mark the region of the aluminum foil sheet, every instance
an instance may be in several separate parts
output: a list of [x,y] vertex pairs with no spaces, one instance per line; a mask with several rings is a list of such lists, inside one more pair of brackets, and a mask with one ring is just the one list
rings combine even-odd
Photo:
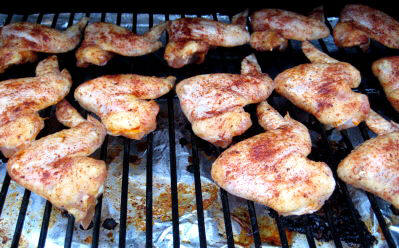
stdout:
[[[158,100],[161,108],[158,118],[158,128],[153,133],[153,247],[172,247],[173,242],[171,207],[170,169],[167,101]],[[174,99],[176,158],[178,188],[180,245],[184,247],[199,247],[199,240],[194,183],[194,176],[192,172],[191,138],[188,122],[181,110],[177,99]],[[128,211],[126,243],[127,247],[145,247],[146,165],[147,142],[145,138],[139,141],[132,141],[129,162]],[[120,202],[122,178],[123,138],[117,137],[109,137],[107,156],[108,174],[103,197],[99,247],[116,247],[119,240]],[[208,247],[227,247],[226,235],[219,187],[211,180],[210,169],[216,156],[199,149],[201,183],[204,211],[206,238]],[[11,180],[0,222],[0,248],[10,246],[25,189]],[[237,247],[254,247],[246,200],[228,194],[234,238]],[[40,229],[46,201],[38,195],[31,193],[20,241],[20,247],[36,247],[39,239]],[[385,247],[386,245],[368,200],[364,192],[348,186],[355,206],[370,232],[377,240],[372,247]],[[267,207],[255,203],[256,215],[263,247],[279,247],[280,243],[277,226]],[[68,218],[66,214],[53,207],[51,213],[46,243],[46,247],[63,247]],[[393,214],[389,204],[381,200],[377,200],[395,241],[399,244],[399,218]],[[73,234],[72,247],[90,247],[92,242],[92,229],[84,230],[76,223]],[[287,230],[286,234],[291,247],[308,247],[306,235]],[[148,14],[138,14],[137,19],[137,33],[144,33],[148,28]],[[70,13],[60,13],[55,28],[64,29],[68,26]],[[359,131],[351,128],[348,132],[354,146],[359,145],[362,141]],[[121,25],[132,30],[133,14],[122,14]],[[332,131],[329,137],[332,142],[339,143],[342,139],[340,132]],[[6,164],[0,163],[0,189],[6,173]],[[51,25],[54,14],[45,14],[42,21],[43,25]],[[317,247],[334,247],[333,241],[317,241]],[[105,22],[116,23],[116,13],[107,13]],[[331,51],[336,49],[331,36],[325,39],[326,44]],[[154,15],[154,25],[165,20],[165,15]],[[100,13],[91,13],[90,22],[100,21]],[[36,22],[38,14],[28,15],[27,21]],[[85,14],[76,12],[73,22],[75,23]],[[21,21],[22,15],[13,15],[11,22]],[[218,15],[220,21],[229,22],[228,16]],[[0,13],[0,25],[4,24],[6,15]],[[168,19],[172,20],[180,17],[180,15],[170,15]],[[318,134],[311,131],[312,139],[317,139]],[[331,17],[330,21],[334,26],[338,20]],[[353,244],[344,243],[344,247],[353,247]],[[204,18],[212,18],[212,15],[205,15]]]

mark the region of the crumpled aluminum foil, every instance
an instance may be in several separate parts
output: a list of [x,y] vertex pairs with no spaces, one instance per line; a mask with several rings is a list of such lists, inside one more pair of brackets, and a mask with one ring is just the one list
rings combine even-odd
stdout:
[[[158,247],[172,247],[173,241],[171,215],[168,122],[166,101],[159,100],[161,110],[158,117],[158,127],[153,136],[153,246]],[[187,121],[180,109],[177,98],[174,102],[175,117],[176,157],[179,203],[179,224],[181,247],[199,247],[198,227],[195,200],[194,177],[188,168],[191,163],[191,147],[189,142],[179,142],[183,139],[190,140],[190,133],[186,126]],[[128,247],[143,247],[145,243],[146,144],[145,139],[131,142],[128,201],[127,238],[126,243]],[[222,208],[218,188],[211,178],[210,173],[211,164],[216,157],[209,156],[200,151],[200,169],[204,208],[205,227],[208,247],[227,247]],[[108,164],[108,176],[103,197],[101,223],[110,218],[119,224],[122,167],[123,142],[120,137],[109,137],[107,164]],[[24,192],[23,188],[11,180],[0,221],[0,247],[9,247],[13,234]],[[237,247],[254,247],[246,200],[228,194],[235,243]],[[30,199],[20,241],[20,247],[36,247],[39,239],[41,223],[46,201],[32,192]],[[371,232],[378,241],[373,247],[382,247],[386,245],[378,228],[378,224],[365,194],[361,191],[349,186],[350,193],[356,208]],[[258,224],[262,240],[262,247],[277,247],[279,242],[278,231],[273,218],[269,216],[268,208],[255,203]],[[63,247],[68,216],[53,207],[51,214],[46,242],[46,247]],[[119,225],[115,227],[110,230],[101,225],[99,247],[116,247],[119,239]],[[385,201],[378,201],[395,241],[399,242],[399,220],[392,212]],[[92,229],[83,230],[75,223],[72,247],[90,247],[92,240]],[[292,247],[307,247],[307,240],[304,234],[286,232]],[[148,14],[139,14],[137,20],[137,33],[144,33],[148,28]],[[69,19],[70,13],[61,13],[58,18],[56,29],[66,29]],[[132,28],[132,14],[122,14],[121,25],[130,29]],[[51,25],[54,14],[45,14],[42,21],[43,25]],[[6,173],[6,164],[0,163],[0,188]],[[105,22],[116,23],[116,13],[108,13]],[[352,134],[353,130],[348,130],[354,144],[360,144],[359,134]],[[318,247],[334,247],[333,241],[324,242],[316,241]],[[92,13],[90,17],[90,22],[100,21],[101,13]],[[154,25],[165,20],[165,15],[154,15]],[[28,15],[28,22],[36,22],[38,14]],[[23,15],[13,15],[11,22],[21,21]],[[77,12],[74,18],[74,24],[85,15]],[[334,47],[331,36],[326,39],[326,45]],[[0,13],[0,25],[4,24],[6,15]],[[228,16],[218,15],[220,21],[228,22]],[[340,139],[339,133],[332,133],[332,139]],[[180,15],[169,15],[170,20],[177,19]],[[329,20],[335,25],[337,18]],[[204,18],[214,18],[210,15]]]

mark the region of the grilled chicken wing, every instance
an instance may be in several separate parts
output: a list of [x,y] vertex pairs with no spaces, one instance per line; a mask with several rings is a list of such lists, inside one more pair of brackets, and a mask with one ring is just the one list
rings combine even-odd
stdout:
[[395,110],[399,112],[399,56],[389,57],[380,59],[376,61],[372,64],[372,70],[374,74],[379,80],[383,88],[388,100],[395,109]]
[[140,56],[151,53],[162,47],[162,44],[159,39],[166,27],[166,23],[160,24],[154,27],[146,33],[142,35],[138,35],[127,29],[110,23],[103,23],[95,23],[88,25],[85,31],[84,39],[81,46],[76,52],[77,64],[78,67],[86,67],[92,64],[100,66],[104,66],[113,56],[115,54],[126,56]]
[[[19,151],[9,159],[7,166],[7,170],[11,178],[19,184],[45,198],[58,208],[64,209],[74,216],[76,221],[82,224],[83,228],[87,228],[93,216],[96,203],[96,199],[103,191],[103,186],[107,172],[105,162],[87,157],[100,147],[105,137],[106,133],[105,127],[93,117],[89,116],[88,121],[82,118],[78,125],[47,136],[32,142],[30,146],[26,147]],[[57,107],[57,112],[64,112],[69,108],[73,108],[68,103],[62,102]],[[70,118],[63,114],[63,118]]]
[[356,4],[348,4],[342,9],[340,16],[340,20],[334,31],[334,39],[337,45],[345,47],[356,45],[367,44],[369,38],[376,40],[386,46],[392,48],[399,48],[399,22],[383,12],[364,5]]
[[308,130],[304,125],[292,119],[288,115],[284,118],[266,102],[262,102],[258,107],[257,112],[260,123],[267,131],[238,143],[224,151],[212,165],[211,175],[218,185],[230,193],[240,197],[261,203],[275,210],[282,215],[301,215],[317,211],[331,195],[335,187],[335,182],[331,170],[325,163],[312,161],[307,158],[311,150],[311,142]]
[[277,47],[281,50],[286,47],[289,39],[299,40],[301,41],[318,39],[326,37],[329,35],[329,29],[320,18],[324,15],[320,15],[320,10],[313,12],[310,17],[307,17],[293,12],[279,9],[263,9],[253,13],[251,17],[251,26],[254,32],[251,35],[250,43],[253,48],[259,51],[270,51]]
[[357,125],[366,119],[370,109],[368,99],[366,95],[353,92],[351,89],[357,87],[360,83],[360,74],[358,70],[349,64],[344,62],[340,62],[317,50],[312,44],[306,41],[302,45],[302,49],[312,63],[300,65],[289,69],[281,73],[275,78],[276,86],[276,91],[288,99],[297,106],[314,115],[321,123],[340,129],[350,128]]
[[0,28],[0,73],[4,72],[10,65],[19,64],[35,61],[37,57],[36,52],[53,53],[64,53],[74,49],[78,44],[80,42],[81,34],[87,23],[88,19],[83,17],[81,21],[62,32],[48,27],[37,24],[23,22],[10,24]]
[[245,132],[252,124],[249,114],[244,111],[243,107],[248,104],[261,102],[269,96],[274,88],[274,84],[268,75],[262,73],[254,55],[250,55],[243,60],[241,66],[241,75],[235,74],[220,73],[200,75],[183,80],[176,87],[176,92],[179,98],[182,109],[185,115],[192,124],[193,132],[201,138],[221,147],[226,147],[232,142],[232,138]]
[[243,45],[249,42],[250,35],[246,29],[245,22],[248,12],[247,10],[233,17],[231,24],[228,24],[201,18],[181,18],[168,23],[167,29],[169,37],[169,41],[166,47],[164,57],[170,67],[179,68],[191,63],[202,63],[209,49],[216,46],[231,47]]
[[156,129],[156,118],[159,111],[159,107],[155,101],[146,101],[150,99],[155,99],[167,93],[173,88],[174,84],[175,78],[171,76],[164,78],[153,77],[130,74],[123,74],[121,75],[110,75],[97,78],[81,84],[75,91],[74,95],[82,107],[94,113],[100,117],[102,122],[106,127],[109,134],[116,136],[121,135],[133,139],[140,139],[145,135]]
[[378,136],[366,141],[350,153],[338,166],[337,173],[340,178],[347,183],[364,190],[373,193],[391,203],[397,208],[399,208],[399,124],[386,120],[372,110],[366,123]]
[[23,78],[19,79],[13,79],[0,82],[0,149],[5,156],[9,157],[17,151],[31,142],[37,135],[44,125],[43,120],[37,112],[50,106],[55,104],[63,99],[69,92],[72,82],[69,72],[65,69],[60,72],[58,68],[57,56],[53,56],[40,62],[36,69],[36,77]]

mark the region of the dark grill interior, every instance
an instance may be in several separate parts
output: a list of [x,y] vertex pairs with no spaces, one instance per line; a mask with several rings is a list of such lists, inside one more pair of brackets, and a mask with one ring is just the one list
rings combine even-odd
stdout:
[[[351,198],[347,185],[337,178],[336,171],[337,164],[357,145],[352,134],[358,132],[363,140],[369,139],[372,135],[364,124],[350,130],[335,133],[331,130],[327,130],[313,117],[299,109],[274,92],[268,101],[282,113],[289,112],[291,116],[305,124],[312,133],[313,148],[310,157],[315,160],[324,161],[332,167],[337,184],[335,192],[320,211],[314,214],[296,217],[281,217],[274,211],[265,207],[275,221],[278,231],[278,241],[282,247],[288,247],[291,241],[286,231],[293,231],[305,234],[309,246],[315,248],[318,244],[317,240],[330,241],[337,247],[343,247],[345,243],[369,248],[375,240],[363,222]],[[282,52],[256,52],[247,45],[234,48],[217,48],[209,51],[204,64],[198,65],[190,65],[180,69],[169,68],[163,58],[164,48],[145,56],[130,58],[116,56],[104,67],[76,68],[74,52],[59,54],[60,68],[68,68],[75,83],[67,99],[83,114],[88,115],[73,99],[73,92],[77,85],[88,80],[102,75],[124,73],[134,73],[144,75],[163,76],[172,75],[177,77],[177,82],[194,75],[219,72],[239,73],[241,59],[254,52],[263,70],[273,78],[285,69],[307,62],[306,58],[300,50],[300,42],[290,41],[288,49]],[[165,108],[168,137],[169,162],[170,178],[171,223],[174,247],[178,247],[183,243],[179,233],[178,176],[176,146],[187,145],[191,150],[191,160],[188,167],[194,178],[195,198],[199,243],[200,247],[207,247],[203,192],[201,186],[201,167],[205,156],[215,157],[223,151],[194,136],[187,120],[183,126],[188,136],[176,139],[176,129],[181,127],[176,115],[180,111],[177,98],[174,91],[156,101]],[[360,70],[362,75],[362,82],[357,91],[368,95],[372,108],[379,113],[399,123],[399,117],[388,102],[378,81],[371,73],[371,63],[381,57],[399,55],[398,51],[386,48],[372,40],[369,51],[363,53],[359,48],[339,49],[333,46],[331,37],[312,43],[338,60],[349,62]],[[153,220],[154,216],[153,187],[153,159],[155,155],[154,142],[157,131],[148,135],[141,141],[135,141],[124,138],[116,138],[123,147],[123,163],[120,203],[119,238],[114,240],[114,245],[121,247],[127,246],[129,168],[129,161],[132,156],[137,156],[136,146],[144,142],[146,147],[145,236],[146,247],[153,247]],[[18,217],[11,237],[4,237],[1,233],[0,242],[16,247],[20,242],[31,193],[25,189],[18,210]],[[17,14],[7,13],[3,25],[17,21],[35,21],[55,28],[65,14],[61,13],[50,15],[46,13],[32,14]],[[159,16],[164,20],[186,16],[204,16],[217,20],[227,17],[231,19],[233,13],[222,14],[218,12],[194,13],[189,11],[175,12],[148,13],[148,24],[145,28],[152,27]],[[100,244],[100,229],[114,226],[113,220],[104,220],[101,216],[103,197],[99,197],[93,222],[88,231],[93,238],[85,244],[97,248]],[[231,209],[228,201],[235,197],[220,189],[219,195],[221,199],[227,246],[232,247],[238,242],[234,238]],[[390,247],[397,247],[379,205],[380,199],[370,193],[366,193],[386,243]],[[260,247],[262,243],[259,221],[256,215],[256,204],[247,200],[247,210],[252,238],[254,247]],[[47,200],[41,219],[34,228],[40,230],[39,242],[31,246],[45,247],[50,223],[52,205]],[[32,76],[36,63],[12,67],[0,76],[0,80]],[[46,121],[46,126],[42,131],[39,138],[64,128],[54,119],[54,106],[41,112],[41,116],[49,117]],[[236,142],[262,132],[254,114],[255,106],[249,106],[245,108],[253,118],[253,125],[244,135],[234,138]],[[64,247],[71,247],[75,228],[74,218],[66,213],[67,219],[65,230]],[[10,177],[6,173],[1,187],[0,198],[0,217],[4,209],[10,185]],[[100,21],[113,20],[115,24],[121,25],[124,13],[99,13]],[[93,155],[103,160],[107,160],[111,136],[107,137],[100,150]],[[135,33],[140,31],[139,15],[144,12],[132,12],[131,24],[127,24]],[[71,13],[67,18],[68,27],[83,16],[94,17],[89,13]],[[329,17],[326,22],[332,30],[332,23],[337,20]],[[332,134],[340,136],[336,142],[331,141]],[[47,56],[41,54],[41,59]],[[3,156],[2,161],[7,162]]]

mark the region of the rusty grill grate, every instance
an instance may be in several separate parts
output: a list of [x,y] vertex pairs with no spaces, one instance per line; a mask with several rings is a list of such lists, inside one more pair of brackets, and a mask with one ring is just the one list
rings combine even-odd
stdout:
[[[353,243],[363,247],[370,247],[373,239],[362,220],[352,200],[347,186],[337,177],[336,168],[341,159],[354,148],[352,130],[338,132],[341,137],[338,149],[328,138],[333,134],[327,130],[315,119],[273,93],[269,99],[270,103],[283,113],[288,110],[294,118],[300,120],[314,133],[318,134],[317,145],[313,150],[311,157],[328,163],[332,168],[337,184],[334,194],[325,204],[320,213],[298,217],[280,217],[275,211],[268,209],[278,228],[279,240],[282,247],[290,247],[286,231],[290,230],[304,233],[309,247],[317,247],[317,238],[331,240],[336,247],[344,247],[346,243]],[[169,68],[163,59],[163,48],[153,54],[135,58],[115,57],[106,67],[81,69],[75,66],[74,52],[58,55],[61,67],[69,69],[75,84],[71,90],[72,93],[79,83],[101,75],[121,73],[134,73],[148,75],[175,75],[178,82],[185,78],[199,74],[220,72],[239,73],[239,65],[243,56],[254,52],[263,70],[273,78],[284,69],[307,62],[299,47],[299,42],[291,41],[286,51],[262,53],[256,52],[247,45],[235,48],[217,48],[210,51],[203,65],[190,65],[178,70]],[[148,23],[139,23],[141,12],[130,13],[72,13],[2,14],[4,18],[2,25],[18,21],[36,22],[56,28],[63,29],[75,23],[83,16],[88,16],[92,21],[108,21],[119,25],[123,24],[135,32],[139,32],[141,28],[148,29],[161,20],[165,21],[186,16],[203,16],[216,20],[227,21],[232,18],[232,14],[204,13],[145,13]],[[362,85],[356,90],[368,95],[373,109],[395,121],[399,121],[399,116],[389,105],[377,80],[371,73],[371,62],[380,57],[391,55],[399,55],[398,51],[386,48],[372,41],[369,52],[365,53],[356,48],[342,49],[335,48],[331,37],[312,42],[317,46],[337,59],[351,63],[362,72]],[[175,137],[177,99],[174,92],[156,100],[167,105],[167,122],[171,196],[173,247],[179,247],[182,243],[179,231],[178,181],[176,161],[176,147],[181,142]],[[194,179],[195,197],[199,243],[199,247],[207,247],[207,241],[203,197],[201,186],[201,153],[208,152],[218,155],[223,151],[205,143],[191,132],[189,136],[184,139],[191,144],[191,168]],[[127,234],[129,170],[129,158],[136,152],[131,150],[131,143],[137,142],[122,137],[123,147],[123,164],[120,203],[119,238],[113,242],[115,246],[126,247]],[[155,133],[151,133],[145,137],[147,147],[146,160],[145,243],[147,247],[153,247],[153,173],[152,169],[154,153],[153,144]],[[222,204],[227,247],[235,247],[231,211],[229,201],[234,197],[221,188],[219,193]],[[15,226],[11,240],[11,247],[17,247],[20,243],[29,202],[31,197],[31,191],[24,190]],[[379,206],[377,196],[366,193],[388,247],[396,247],[392,234]],[[40,235],[37,243],[31,246],[46,247],[51,214],[53,210],[51,203],[47,201],[40,222],[36,223],[36,229],[40,229]],[[98,200],[93,223],[87,232],[92,232],[91,247],[100,247],[100,230],[104,224],[101,215],[103,200],[102,195]],[[254,203],[247,200],[247,208],[254,247],[261,247],[262,241]],[[61,128],[54,117],[54,106],[43,111],[40,115],[48,117],[45,128],[39,136],[44,136],[57,131]],[[12,68],[0,76],[0,80],[11,78],[27,76],[33,71],[33,65],[23,65]],[[11,181],[9,175],[5,173],[0,190],[0,218],[4,208]],[[64,247],[71,247],[75,228],[74,218],[68,214],[65,232]],[[253,127],[235,141],[243,140],[263,131],[257,124],[253,105],[246,108],[253,117]],[[96,156],[103,160],[107,159],[109,140],[108,136]],[[356,128],[364,140],[370,139],[370,133],[363,124]],[[73,94],[69,94],[68,98],[80,112],[87,115],[85,111],[73,102]],[[327,18],[326,22],[331,30],[336,18]],[[67,18],[67,26],[63,25],[62,18]],[[7,162],[3,156],[2,161]]]

